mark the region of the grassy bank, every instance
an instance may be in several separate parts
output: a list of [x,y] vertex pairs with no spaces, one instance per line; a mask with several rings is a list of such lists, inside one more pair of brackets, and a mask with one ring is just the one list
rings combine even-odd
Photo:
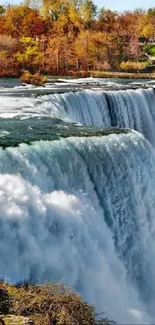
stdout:
[[0,324],[7,325],[31,324],[38,325],[109,325],[113,323],[104,318],[96,320],[95,308],[82,300],[81,296],[72,292],[61,284],[32,285],[26,284],[15,286],[7,284],[1,283],[0,286]]

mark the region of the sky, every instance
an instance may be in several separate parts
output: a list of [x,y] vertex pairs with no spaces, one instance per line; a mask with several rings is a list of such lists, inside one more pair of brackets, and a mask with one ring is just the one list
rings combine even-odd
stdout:
[[[115,10],[119,12],[126,10],[133,10],[137,8],[148,9],[152,7],[155,7],[155,0],[129,0],[93,0],[95,4],[99,7],[104,7],[108,9]],[[0,4],[6,4],[10,3],[13,4],[18,3],[23,1],[21,0],[0,0]]]
[[137,8],[148,9],[152,7],[155,7],[155,0],[129,0],[94,0],[95,3],[100,7],[104,7],[108,9],[119,11],[129,10],[133,10]]

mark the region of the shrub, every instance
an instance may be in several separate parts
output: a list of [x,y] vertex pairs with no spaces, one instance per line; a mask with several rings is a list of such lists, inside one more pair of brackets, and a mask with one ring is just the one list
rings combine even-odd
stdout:
[[38,86],[43,85],[46,81],[46,77],[41,75],[39,74],[41,73],[37,73],[33,74],[26,70],[25,70],[21,76],[20,79],[21,81],[28,84],[32,84]]
[[110,325],[113,323],[105,319],[96,320],[95,309],[94,307],[83,301],[80,295],[71,292],[70,290],[59,284],[35,285],[24,284],[24,286],[17,287],[13,286],[9,286],[8,290],[12,304],[11,313],[12,314],[29,317],[37,325]]
[[126,62],[124,61],[122,62],[121,62],[120,66],[121,70],[126,71],[135,71],[133,72],[145,69],[146,65],[146,63],[144,62],[140,62],[126,61]]
[[104,63],[100,63],[96,64],[96,66],[97,70],[102,71],[110,71],[111,69],[111,68],[110,64],[106,61]]

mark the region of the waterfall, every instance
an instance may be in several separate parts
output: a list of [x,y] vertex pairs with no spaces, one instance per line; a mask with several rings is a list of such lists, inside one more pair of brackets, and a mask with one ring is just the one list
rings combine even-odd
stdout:
[[[95,304],[100,312],[104,310],[107,316],[121,324],[147,324],[154,321],[155,283],[155,220],[154,216],[155,206],[155,155],[154,150],[148,141],[139,133],[133,131],[126,134],[112,134],[107,136],[82,138],[75,137],[53,141],[37,141],[30,145],[22,144],[15,148],[0,149],[0,254],[1,258],[0,269],[0,278],[8,277],[9,281],[16,282],[26,279],[32,279],[37,282],[52,280],[58,281],[62,280],[76,290],[82,293],[83,297],[90,302]],[[106,102],[104,94],[99,94],[98,108],[102,99]],[[114,99],[112,93],[108,94],[111,104]],[[154,95],[150,90],[149,98]],[[135,96],[139,96],[139,92],[135,92]],[[128,98],[132,97],[128,91]]]
[[153,133],[155,126],[155,90],[150,88],[150,89],[123,90],[115,91],[90,91],[72,92],[61,94],[50,95],[44,96],[44,102],[40,109],[53,116],[57,116],[68,119],[71,121],[80,123],[87,126],[89,125],[102,126],[115,126],[134,129],[140,132],[153,144],[155,144],[155,137]]
[[54,118],[58,118],[64,121],[79,123],[86,126],[102,126],[107,127],[111,126],[123,128],[129,128],[134,129],[141,133],[155,146],[155,137],[154,133],[155,123],[155,89],[149,87],[148,89],[124,90],[105,91],[101,90],[85,90],[76,92],[60,93],[55,94],[41,95],[35,98],[33,97],[10,97],[5,95],[0,97],[0,118],[12,118],[16,117],[20,118],[34,116],[32,117],[41,116],[48,116]]

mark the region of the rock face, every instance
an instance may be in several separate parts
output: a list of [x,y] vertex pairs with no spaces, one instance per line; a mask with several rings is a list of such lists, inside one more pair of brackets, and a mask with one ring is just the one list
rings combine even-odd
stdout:
[[0,325],[35,325],[33,321],[32,322],[29,318],[21,316],[9,315],[0,315]]

